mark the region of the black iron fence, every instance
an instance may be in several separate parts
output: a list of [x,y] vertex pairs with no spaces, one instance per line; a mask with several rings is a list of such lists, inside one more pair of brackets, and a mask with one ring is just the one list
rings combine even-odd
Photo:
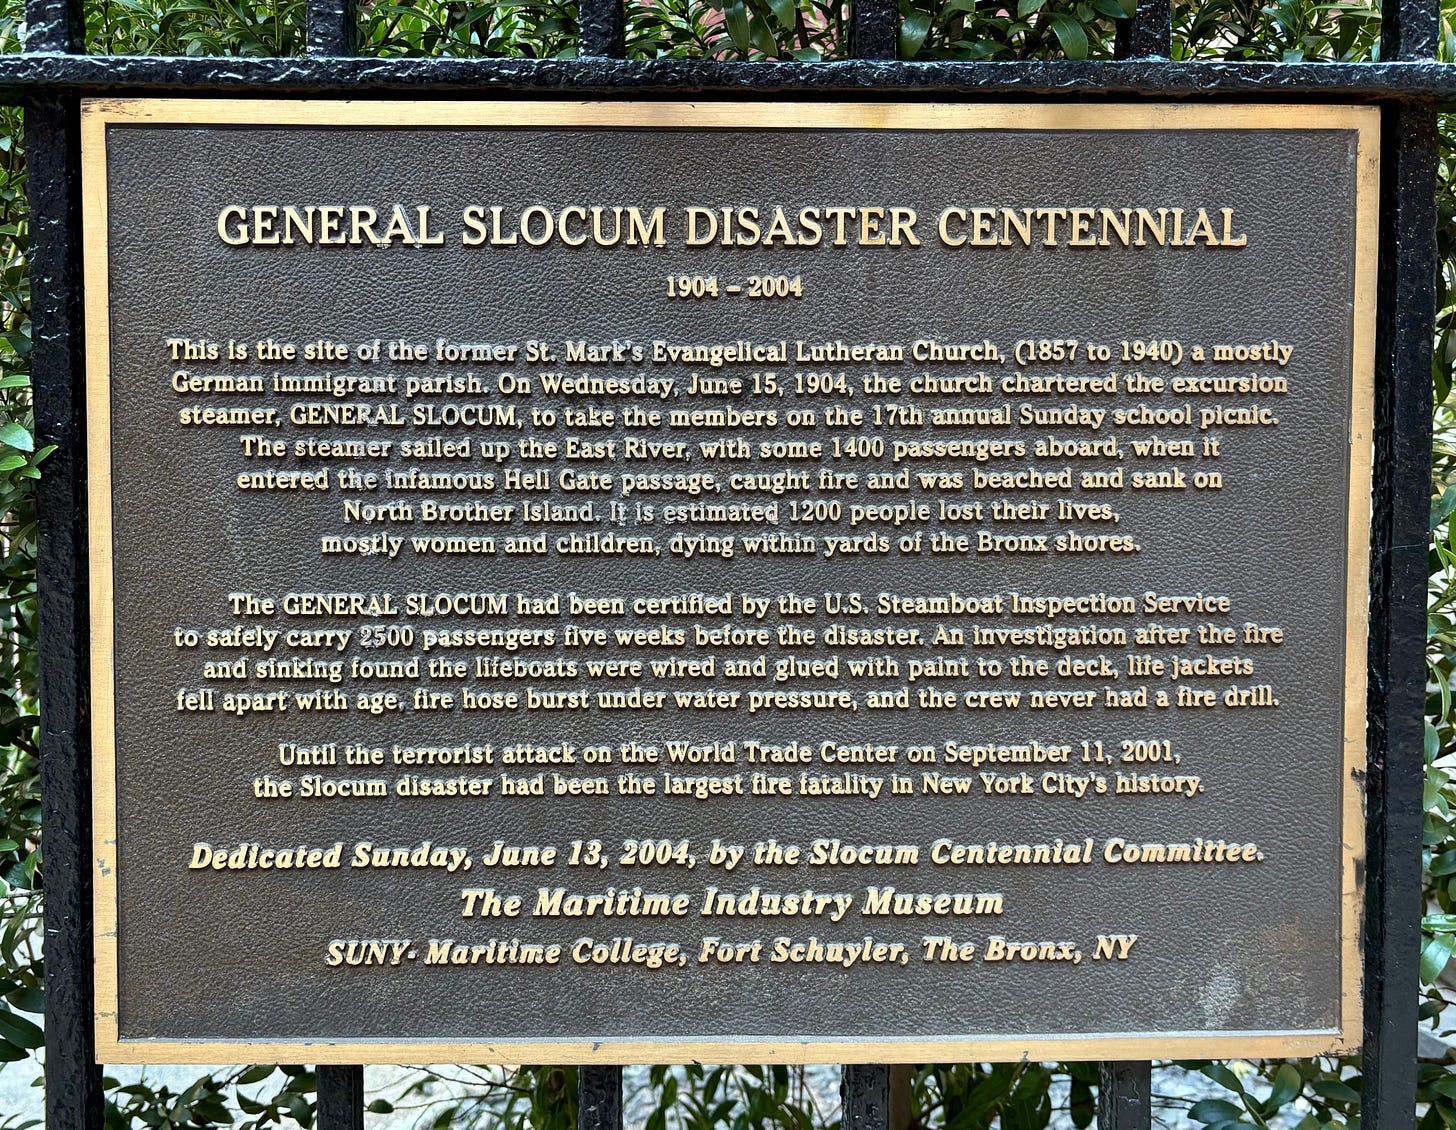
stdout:
[[[1170,0],[1144,0],[1118,30],[1116,61],[904,62],[896,60],[899,15],[896,0],[860,0],[852,6],[852,59],[820,63],[624,59],[625,12],[621,0],[582,0],[577,60],[358,58],[354,0],[309,0],[306,58],[184,58],[87,55],[81,0],[28,0],[26,51],[0,57],[0,98],[25,105],[32,222],[33,366],[37,444],[57,444],[39,489],[43,829],[45,841],[46,1110],[50,1130],[100,1130],[104,1097],[93,1037],[87,539],[80,207],[79,99],[96,95],[476,97],[589,94],[605,97],[681,97],[1110,101],[1162,99],[1359,102],[1381,106],[1383,129],[1368,746],[1363,1124],[1372,1130],[1414,1125],[1421,901],[1422,735],[1432,352],[1436,258],[1437,112],[1456,103],[1456,69],[1435,62],[1441,23],[1437,0],[1392,0],[1382,14],[1381,61],[1364,63],[1171,62]],[[1104,1130],[1130,1130],[1151,1125],[1150,1063],[1102,1063],[1097,1124]],[[843,1068],[844,1130],[886,1130],[891,1121],[892,1069],[881,1064]],[[364,1124],[363,1068],[321,1065],[316,1073],[320,1130],[357,1130]],[[586,1066],[579,1069],[581,1130],[612,1130],[622,1125],[622,1073],[619,1067]]]

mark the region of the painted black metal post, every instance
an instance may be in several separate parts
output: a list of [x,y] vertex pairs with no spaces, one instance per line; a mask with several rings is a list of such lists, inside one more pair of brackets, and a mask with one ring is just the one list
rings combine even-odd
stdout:
[[[841,1095],[843,1114],[843,1130],[890,1130],[890,1066],[882,1064],[844,1065],[841,1074]],[[899,12],[895,0],[854,0],[851,7],[851,53],[856,59],[895,60],[899,53]]]
[[[578,1069],[578,1130],[621,1130],[623,1123],[623,1068],[611,1065],[581,1065]],[[625,9],[622,0],[580,0],[578,52],[581,57],[620,59],[625,56]]]
[[850,53],[855,59],[896,60],[899,54],[899,12],[896,0],[855,0],[851,6],[851,30]]
[[33,379],[37,444],[57,446],[37,487],[38,531],[39,637],[42,660],[41,786],[44,847],[44,921],[47,1125],[92,1130],[102,1124],[101,1072],[95,1062],[92,918],[88,623],[83,379],[80,288],[79,171],[76,99],[67,97],[29,104],[26,109],[26,148],[32,236]]
[[306,47],[308,55],[327,56],[347,56],[356,54],[358,46],[358,16],[355,0],[309,0],[306,11]]
[[890,1119],[890,1066],[882,1064],[844,1065],[841,1076],[842,1130],[888,1130]]
[[363,1067],[356,1065],[322,1065],[316,1068],[317,1104],[317,1130],[364,1130],[364,1084]]
[[1436,60],[1440,34],[1440,14],[1438,0],[1400,0],[1382,6],[1381,43],[1381,56],[1384,60],[1415,62]]
[[[1364,1026],[1362,1120],[1368,1126],[1410,1127],[1415,1124],[1421,896],[1425,602],[1426,597],[1432,353],[1435,306],[1438,146],[1435,106],[1408,102],[1387,105],[1382,116],[1382,204],[1377,356],[1369,696]],[[1440,18],[1436,0],[1401,0],[1383,8],[1382,57],[1421,63],[1435,58]]]
[[1148,1130],[1151,1125],[1151,1063],[1147,1061],[1104,1061],[1099,1064],[1098,1106],[1096,1123],[1098,1130]]
[[623,1113],[623,1070],[620,1066],[604,1065],[582,1065],[578,1070],[578,1130],[621,1130]]
[[578,1125],[581,1130],[623,1130],[623,1112],[622,1068],[618,1066],[584,1065],[578,1069]]
[[1171,0],[1139,0],[1131,18],[1118,22],[1115,34],[1114,52],[1117,59],[1167,59],[1171,53]]
[[[362,1065],[321,1065],[316,1068],[317,1130],[364,1130],[364,1073]],[[358,47],[358,15],[355,0],[309,0],[306,10],[306,48],[308,54],[335,57],[353,55]]]
[[1426,591],[1436,213],[1436,112],[1432,106],[1388,107],[1383,116],[1384,158],[1376,412],[1369,741],[1363,1084],[1364,1125],[1406,1127],[1414,1125],[1419,987],[1422,819],[1425,595]]
[[[1097,1123],[1099,1130],[1150,1130],[1152,1117],[1151,1078],[1152,1063],[1145,1061],[1104,1061],[1099,1064]],[[1117,59],[1165,59],[1171,54],[1171,0],[1139,0],[1132,16],[1117,25],[1114,50]]]
[[[1427,561],[1431,386],[1436,258],[1438,146],[1434,106],[1408,103],[1387,106],[1383,115],[1382,210],[1376,392],[1375,473],[1369,695],[1369,736],[1363,1084],[1363,1123],[1370,1126],[1411,1127],[1415,1121],[1421,895],[1425,601]],[[1394,21],[1387,6],[1386,50],[1426,54],[1435,51],[1435,5],[1401,3]]]
[[[45,1070],[47,1126],[99,1130],[103,1123],[104,1099],[93,1028],[89,699],[85,436],[80,210],[79,103],[74,95],[28,101],[25,108],[28,186],[31,213],[32,367],[37,443],[57,445],[37,489],[41,725],[42,826],[44,839]],[[26,51],[59,54],[84,51],[84,21],[78,0],[28,0]]]
[[620,59],[625,56],[625,9],[621,0],[580,0],[578,50],[579,56]]
[[24,49],[28,53],[63,54],[83,53],[85,49],[84,36],[84,19],[81,5],[73,0],[27,0],[25,9],[27,26]]

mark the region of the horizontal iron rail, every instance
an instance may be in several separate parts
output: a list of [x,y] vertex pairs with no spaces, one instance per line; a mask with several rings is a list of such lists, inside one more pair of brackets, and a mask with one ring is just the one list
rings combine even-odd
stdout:
[[692,60],[379,58],[335,56],[272,58],[190,58],[23,53],[0,56],[0,101],[59,94],[106,95],[216,95],[283,96],[355,95],[460,96],[510,92],[538,95],[631,94],[646,97],[700,93],[810,97],[899,94],[918,96],[974,94],[989,98],[1203,98],[1216,96],[1279,101],[1428,101],[1456,107],[1456,65],[1425,61],[1368,63],[1263,63],[1124,61],[906,62],[866,59],[819,63]]

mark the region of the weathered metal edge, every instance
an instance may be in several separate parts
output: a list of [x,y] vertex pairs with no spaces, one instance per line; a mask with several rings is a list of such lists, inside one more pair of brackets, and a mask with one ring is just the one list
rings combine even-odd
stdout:
[[1421,99],[1456,105],[1456,65],[1429,62],[1363,63],[1250,63],[1149,61],[900,62],[866,59],[821,63],[775,62],[747,63],[678,59],[388,59],[336,56],[277,58],[186,58],[26,53],[0,56],[0,100],[50,93],[129,94],[164,92],[194,94],[323,95],[406,93],[419,97],[570,91],[650,97],[702,93],[762,94],[810,99],[816,95],[967,94],[1024,101],[1041,96],[1110,98],[1251,97],[1292,101]]

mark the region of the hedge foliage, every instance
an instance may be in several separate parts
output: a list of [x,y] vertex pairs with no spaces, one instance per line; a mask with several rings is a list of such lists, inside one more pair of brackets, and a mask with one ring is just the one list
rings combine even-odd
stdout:
[[[43,999],[38,923],[44,885],[37,774],[34,487],[49,451],[35,448],[29,381],[29,290],[23,123],[19,109],[2,108],[0,141],[0,909],[0,1066],[36,1075]],[[1456,947],[1456,590],[1456,275],[1456,136],[1448,134],[1442,171],[1439,318],[1433,409],[1438,434],[1433,469],[1425,858],[1428,902],[1422,958],[1423,1023],[1441,1032],[1441,1013],[1456,1000],[1456,978],[1446,971]],[[1106,58],[1116,29],[1134,0],[900,0],[902,59]],[[628,9],[629,55],[826,61],[846,54],[849,5],[838,0],[633,0]],[[361,52],[385,56],[571,57],[574,53],[578,11],[574,0],[361,0]],[[1373,3],[1314,0],[1199,0],[1174,6],[1176,59],[1359,61],[1378,58],[1380,12]],[[88,47],[95,53],[179,55],[297,55],[304,49],[303,0],[86,0]],[[912,1077],[915,1126],[935,1130],[1037,1130],[1062,1115],[1081,1128],[1092,1124],[1095,1069],[1085,1064],[922,1065]],[[836,1130],[839,1114],[818,1101],[802,1069],[694,1066],[638,1072],[633,1106],[648,1111],[645,1130]],[[1209,1097],[1191,1105],[1169,1099],[1164,1112],[1217,1130],[1278,1125],[1307,1129],[1359,1126],[1359,1062],[1353,1058],[1186,1064],[1207,1077]],[[250,1066],[202,1075],[184,1089],[108,1080],[108,1128],[312,1127],[315,1078],[305,1067]],[[464,1066],[420,1071],[391,1093],[422,1127],[530,1126],[535,1130],[574,1130],[575,1069],[546,1067],[507,1070]],[[1456,1129],[1456,1059],[1446,1052],[1421,1063],[1420,1130]],[[18,51],[24,27],[21,0],[0,0],[0,51]],[[1456,60],[1456,0],[1444,0],[1443,58]],[[36,1125],[0,1110],[0,1130]],[[392,1104],[377,1099],[371,1109],[385,1114]]]

